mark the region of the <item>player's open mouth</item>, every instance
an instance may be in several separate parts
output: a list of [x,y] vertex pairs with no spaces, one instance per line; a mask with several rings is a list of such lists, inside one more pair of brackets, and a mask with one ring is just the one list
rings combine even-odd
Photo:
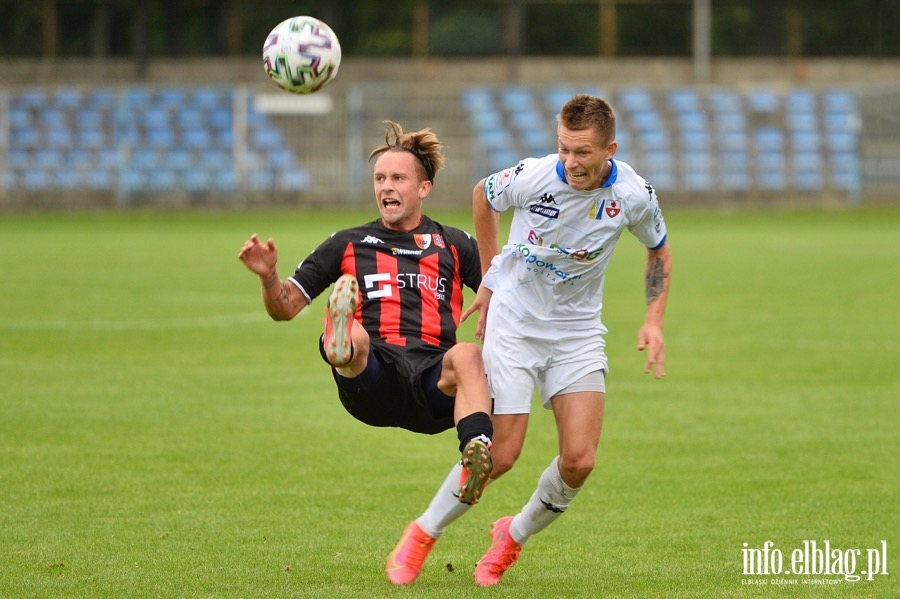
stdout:
[[400,201],[392,198],[385,198],[381,200],[384,207],[395,207],[400,206]]

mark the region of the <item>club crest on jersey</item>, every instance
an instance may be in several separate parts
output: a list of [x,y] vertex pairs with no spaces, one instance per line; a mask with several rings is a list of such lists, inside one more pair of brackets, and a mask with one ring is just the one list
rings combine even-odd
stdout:
[[434,234],[432,237],[434,243],[437,247],[444,248],[446,247],[445,243],[441,234]]
[[431,234],[414,234],[414,238],[418,247],[424,250],[429,248],[432,242],[432,238]]
[[610,218],[615,218],[621,211],[621,203],[615,200],[611,200],[608,202],[604,199],[598,206],[595,202],[590,211],[590,218],[596,220],[602,220],[604,214]]

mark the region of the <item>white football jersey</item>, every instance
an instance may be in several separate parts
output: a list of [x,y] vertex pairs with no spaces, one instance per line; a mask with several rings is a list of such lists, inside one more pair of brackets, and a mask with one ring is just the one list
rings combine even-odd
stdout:
[[665,243],[667,231],[654,189],[625,162],[611,160],[612,171],[601,188],[589,191],[574,190],[566,183],[564,170],[556,153],[540,158],[526,158],[513,167],[487,176],[484,186],[487,199],[494,210],[499,212],[514,209],[508,242],[494,259],[482,283],[493,291],[495,301],[501,302],[523,316],[565,326],[596,318],[596,326],[606,331],[600,322],[604,276],[614,247],[624,228],[628,228],[646,247],[656,249]]

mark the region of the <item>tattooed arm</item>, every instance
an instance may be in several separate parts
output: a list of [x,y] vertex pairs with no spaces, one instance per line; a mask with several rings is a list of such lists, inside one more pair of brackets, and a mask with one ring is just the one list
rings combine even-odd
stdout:
[[672,259],[669,244],[667,243],[660,248],[648,251],[647,269],[645,274],[646,282],[647,311],[644,323],[639,332],[637,349],[641,351],[647,349],[648,353],[645,369],[645,374],[653,371],[656,377],[661,379],[665,374],[665,350],[662,332],[664,314],[669,292]]
[[271,237],[266,243],[262,243],[256,234],[253,234],[240,251],[239,258],[249,269],[260,277],[263,302],[267,312],[274,321],[290,320],[309,304],[306,299],[296,286],[279,278],[277,272],[278,251]]

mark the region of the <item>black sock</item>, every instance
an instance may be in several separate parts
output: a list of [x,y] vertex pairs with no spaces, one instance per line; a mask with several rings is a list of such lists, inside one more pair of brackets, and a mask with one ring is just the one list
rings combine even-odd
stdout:
[[456,426],[460,443],[459,449],[461,453],[468,442],[482,435],[489,443],[493,433],[493,426],[489,415],[484,412],[476,412],[462,418]]

